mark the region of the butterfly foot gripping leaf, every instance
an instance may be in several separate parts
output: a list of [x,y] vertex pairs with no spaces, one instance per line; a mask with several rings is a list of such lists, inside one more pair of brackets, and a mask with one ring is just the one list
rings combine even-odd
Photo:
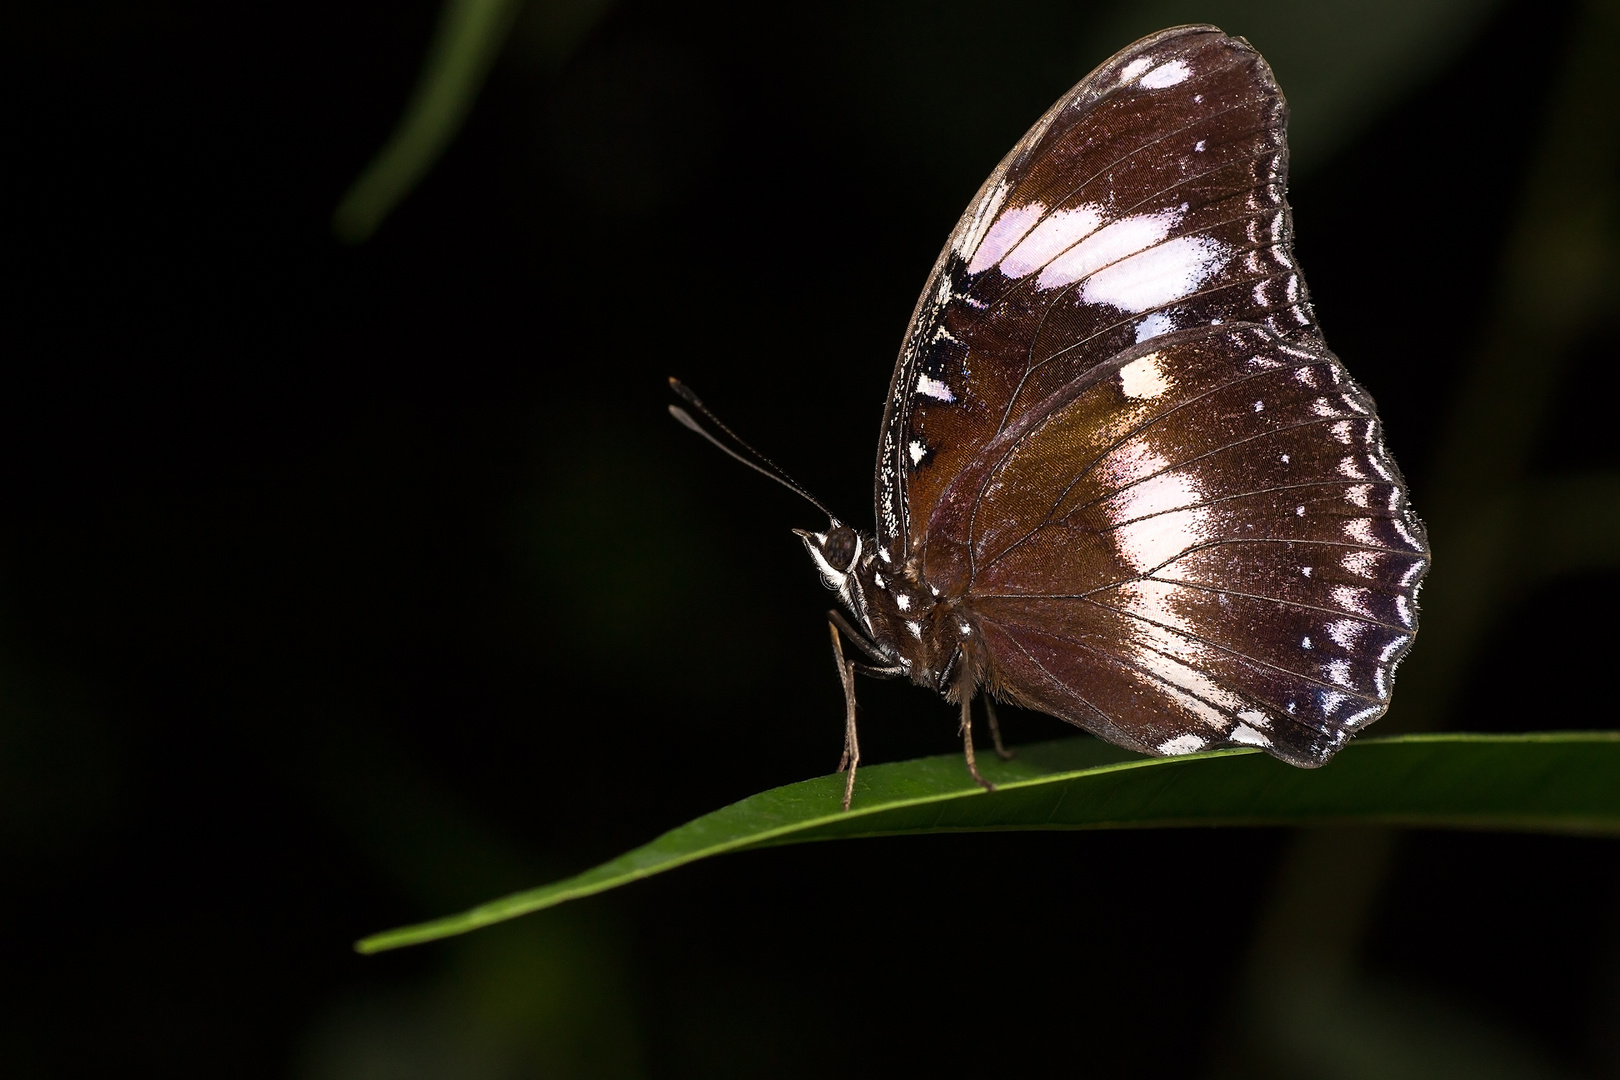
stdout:
[[800,533],[822,575],[849,613],[833,623],[872,663],[838,662],[848,701],[846,748],[851,792],[856,761],[852,673],[907,677],[959,703],[971,770],[971,699],[981,691],[1057,716],[1122,746],[1160,756],[1252,745],[1294,765],[1318,766],[1388,707],[1394,670],[1416,635],[1416,592],[1429,563],[1427,539],[1384,441],[1372,400],[1323,343],[1293,251],[1287,196],[1286,105],[1267,64],[1249,44],[1205,25],[1170,29],[1136,42],[1089,74],[1034,125],[980,189],[937,260],[909,325],[888,395],[876,471],[877,534],[867,537],[834,520],[826,533]]

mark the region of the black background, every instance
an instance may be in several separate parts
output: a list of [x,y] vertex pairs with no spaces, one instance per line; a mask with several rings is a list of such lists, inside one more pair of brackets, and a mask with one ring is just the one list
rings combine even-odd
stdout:
[[[828,601],[788,526],[820,526],[814,511],[728,462],[666,418],[664,376],[676,373],[850,521],[865,522],[876,428],[897,341],[937,248],[982,177],[1048,103],[1128,38],[1103,37],[1110,9],[1034,2],[777,6],[691,2],[613,6],[560,68],[541,62],[533,16],[521,18],[464,130],[422,185],[364,246],[332,239],[331,209],[398,118],[437,16],[434,5],[33,4],[4,14],[7,347],[0,412],[0,851],[4,867],[0,1065],[8,1075],[380,1077],[954,1075],[1061,1069],[1093,1075],[1258,1075],[1256,1039],[1233,1003],[1288,835],[1270,831],[1004,835],[871,841],[724,858],[462,941],[367,959],[348,951],[353,938],[592,865],[708,809],[835,765],[842,711],[821,615]],[[1328,339],[1378,400],[1419,509],[1450,390],[1488,323],[1510,225],[1576,19],[1573,7],[1512,2],[1295,180],[1297,243]],[[1425,833],[1401,838],[1359,954],[1380,1000],[1505,1040],[1501,1075],[1620,1075],[1620,886],[1612,841]],[[1593,575],[1530,593],[1480,652],[1450,726],[1483,730],[1612,726],[1613,578]],[[1584,338],[1537,452],[1537,470],[1615,466],[1613,322]],[[950,751],[952,711],[914,687],[863,685],[867,761]],[[1009,715],[1013,740],[1057,737],[1055,720]],[[1362,1075],[1328,1052],[1312,1075]]]

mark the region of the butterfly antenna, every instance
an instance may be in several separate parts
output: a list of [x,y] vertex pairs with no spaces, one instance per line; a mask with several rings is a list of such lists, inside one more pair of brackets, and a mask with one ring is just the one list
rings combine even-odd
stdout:
[[729,440],[730,445],[704,427],[686,410],[677,405],[668,406],[670,414],[678,421],[710,442],[727,455],[773,480],[799,495],[823,512],[835,525],[841,521],[821,502],[795,481],[780,467],[745,441],[709,410],[693,392],[676,378],[669,377],[670,388]]

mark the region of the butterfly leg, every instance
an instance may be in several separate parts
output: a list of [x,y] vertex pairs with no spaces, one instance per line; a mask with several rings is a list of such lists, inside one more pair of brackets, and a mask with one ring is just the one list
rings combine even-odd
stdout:
[[1016,756],[1014,751],[1010,751],[1004,746],[999,728],[998,718],[993,700],[987,693],[984,697],[989,727],[996,753],[1003,760],[1009,760]]
[[981,776],[976,766],[972,734],[972,701],[974,688],[965,678],[961,686],[961,732],[963,736],[965,756],[968,769],[973,779],[987,790],[993,792],[996,787]]
[[845,746],[838,770],[845,773],[847,767],[846,786],[841,808],[847,813],[852,799],[854,783],[860,757],[856,725],[856,707],[854,683],[855,665],[844,658],[840,631],[836,622],[829,621],[829,625],[835,658],[846,703],[846,721]]

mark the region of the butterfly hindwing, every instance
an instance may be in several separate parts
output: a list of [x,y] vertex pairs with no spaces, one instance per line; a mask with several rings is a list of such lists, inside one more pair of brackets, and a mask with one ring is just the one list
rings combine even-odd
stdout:
[[1128,350],[1024,414],[953,479],[929,522],[922,560],[926,579],[970,605],[991,659],[987,682],[999,692],[1141,750],[1170,754],[1225,745],[1256,745],[1297,764],[1317,765],[1388,706],[1393,672],[1416,632],[1416,590],[1428,559],[1424,529],[1413,514],[1368,396],[1317,338],[1291,341],[1258,324],[1178,332]]

